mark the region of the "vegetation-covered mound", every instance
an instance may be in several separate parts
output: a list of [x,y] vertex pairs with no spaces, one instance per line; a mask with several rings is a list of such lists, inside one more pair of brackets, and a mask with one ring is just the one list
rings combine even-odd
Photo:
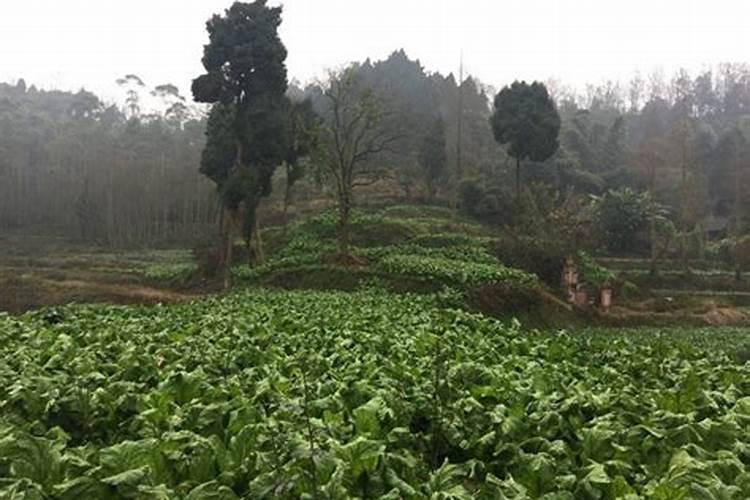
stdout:
[[736,347],[749,339],[745,330],[678,332],[660,331],[539,334],[445,306],[446,296],[395,294],[372,288],[352,293],[248,291],[186,305],[145,308],[94,306],[42,311],[19,317],[0,316],[0,498],[376,498],[513,498],[600,499],[631,498],[750,498],[750,364],[739,364]]
[[294,279],[300,275],[316,275],[322,271],[323,282],[317,284],[319,288],[339,288],[350,289],[367,280],[375,279],[396,289],[410,289],[416,291],[436,291],[445,286],[463,290],[494,283],[511,283],[532,288],[538,282],[533,275],[505,266],[490,253],[492,238],[477,224],[455,219],[448,212],[430,207],[420,211],[415,207],[394,207],[377,213],[356,212],[352,220],[352,257],[343,260],[337,255],[336,238],[337,219],[333,213],[328,212],[303,220],[292,227],[287,235],[279,238],[281,248],[262,265],[254,268],[235,266],[234,276],[244,283],[284,284],[290,286],[315,287],[311,279]]

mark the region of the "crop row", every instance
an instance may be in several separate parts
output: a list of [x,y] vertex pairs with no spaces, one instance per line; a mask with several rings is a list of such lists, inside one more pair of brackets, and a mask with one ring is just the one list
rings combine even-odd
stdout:
[[74,307],[0,319],[0,498],[222,498],[542,498],[554,499],[675,498],[749,498],[750,489],[750,365],[738,363],[733,354],[749,335],[740,330],[549,333],[530,332],[477,315],[442,307],[435,296],[398,295],[372,289],[351,294],[337,293],[249,291],[189,304],[152,308]]

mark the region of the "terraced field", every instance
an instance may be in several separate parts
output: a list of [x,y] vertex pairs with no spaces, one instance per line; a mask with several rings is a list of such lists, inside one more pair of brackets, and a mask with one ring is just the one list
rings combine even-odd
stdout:
[[174,286],[194,269],[190,250],[136,250],[116,252],[87,248],[52,238],[39,238],[7,239],[0,237],[0,247],[4,248],[0,255],[0,310],[18,313],[48,305],[60,305],[73,302],[109,302],[131,304],[169,302],[188,300],[191,295],[181,290],[174,290]]

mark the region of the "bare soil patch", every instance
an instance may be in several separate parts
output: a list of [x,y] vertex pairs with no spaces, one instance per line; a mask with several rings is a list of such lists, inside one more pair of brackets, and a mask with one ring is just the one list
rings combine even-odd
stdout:
[[112,275],[100,281],[90,274],[84,279],[54,279],[33,273],[15,273],[7,271],[0,273],[0,311],[18,313],[46,306],[73,303],[155,304],[160,303],[174,303],[188,301],[198,296],[177,291],[130,283],[112,283]]
[[369,263],[365,258],[347,253],[338,253],[325,257],[324,261],[327,264],[350,268],[362,268],[367,267]]
[[54,238],[31,237],[15,238],[0,238],[0,312],[20,313],[46,306],[79,303],[149,304],[184,302],[199,296],[203,290],[177,290],[167,284],[163,285],[146,280],[143,274],[144,267],[153,262],[172,262],[174,252],[149,250],[122,252],[108,252],[102,249],[84,247]]

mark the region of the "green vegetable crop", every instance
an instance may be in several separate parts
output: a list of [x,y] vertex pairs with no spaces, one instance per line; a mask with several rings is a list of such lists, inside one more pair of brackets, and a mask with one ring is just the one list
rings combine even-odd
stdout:
[[375,288],[353,293],[248,291],[189,304],[159,307],[74,306],[13,317],[0,315],[0,499],[223,499],[250,498],[529,499],[743,499],[750,498],[750,364],[738,364],[735,347],[748,341],[747,331],[728,330],[537,333],[455,309],[441,308],[437,296],[393,295]]

